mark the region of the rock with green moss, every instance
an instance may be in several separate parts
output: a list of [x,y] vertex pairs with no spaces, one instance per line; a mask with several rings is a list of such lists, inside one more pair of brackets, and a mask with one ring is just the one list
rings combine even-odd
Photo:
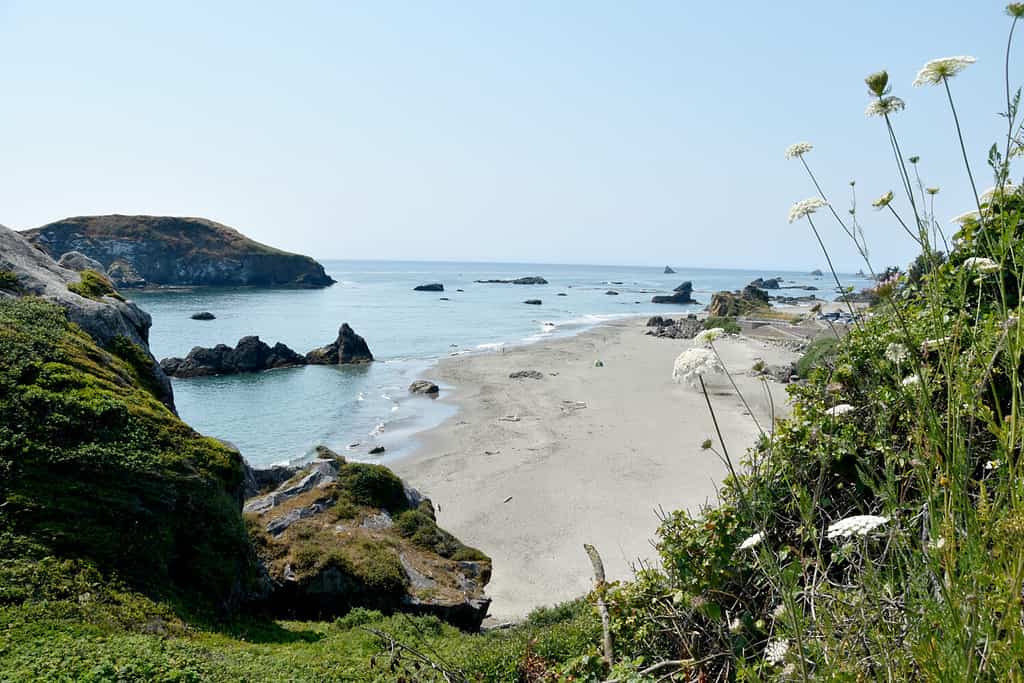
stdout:
[[748,285],[743,290],[733,291],[720,291],[713,294],[711,302],[708,307],[709,315],[717,317],[733,317],[752,313],[770,308],[770,301],[767,293],[758,287]]
[[120,287],[152,285],[177,286],[257,286],[324,287],[334,283],[319,263],[309,257],[283,251],[253,241],[232,228],[206,219],[181,217],[104,215],[69,218],[24,232],[28,238],[55,258],[72,251],[78,252],[100,263]]
[[490,576],[490,560],[483,553],[467,546],[437,526],[432,505],[383,466],[349,461],[321,446],[317,458],[274,489],[245,502],[248,525],[272,585],[269,606],[276,613],[303,618],[326,618],[342,614],[355,607],[433,614],[466,630],[478,630],[491,602],[483,593]]

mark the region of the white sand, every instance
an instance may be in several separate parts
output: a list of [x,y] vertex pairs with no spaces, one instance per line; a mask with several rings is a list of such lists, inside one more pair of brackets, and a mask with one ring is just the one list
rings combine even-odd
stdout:
[[[391,466],[438,505],[440,525],[493,557],[495,571],[487,592],[493,599],[491,615],[500,620],[519,619],[535,607],[578,597],[590,589],[592,573],[582,543],[594,543],[604,559],[609,580],[627,579],[636,560],[657,561],[651,543],[658,524],[656,509],[696,508],[715,498],[715,486],[726,470],[711,452],[700,451],[700,443],[715,434],[702,393],[671,381],[673,359],[693,342],[644,336],[643,321],[634,319],[604,325],[573,338],[539,343],[501,352],[443,359],[430,378],[455,388],[440,399],[458,404],[458,414],[425,436],[418,451]],[[726,338],[715,343],[762,425],[769,424],[769,407],[760,381],[746,374],[758,357],[772,365],[793,360],[796,354],[747,338]],[[723,375],[711,381],[713,403],[734,460],[753,443],[758,431]],[[777,413],[785,410],[785,387],[769,380]],[[509,379],[509,373],[526,368],[543,372],[543,379]],[[519,421],[503,421],[503,416],[517,416]]]

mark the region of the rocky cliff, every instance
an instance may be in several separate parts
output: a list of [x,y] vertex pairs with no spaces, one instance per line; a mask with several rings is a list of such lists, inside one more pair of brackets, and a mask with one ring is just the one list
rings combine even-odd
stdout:
[[[25,236],[56,260],[72,251],[102,265],[104,271],[119,288],[146,286],[211,286],[324,287],[334,283],[319,263],[309,257],[278,250],[251,240],[230,227],[202,218],[107,215],[69,218],[23,232]],[[73,262],[87,262],[75,257]]]

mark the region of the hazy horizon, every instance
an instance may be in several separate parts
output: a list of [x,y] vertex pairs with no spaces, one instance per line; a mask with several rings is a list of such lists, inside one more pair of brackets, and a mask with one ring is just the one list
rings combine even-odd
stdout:
[[[951,83],[979,190],[991,185],[984,155],[1000,134],[1005,20],[999,2],[976,7],[917,2],[895,6],[878,1],[828,16],[810,1],[777,6],[582,3],[491,6],[311,3],[300,7],[182,4],[168,10],[118,2],[89,4],[0,1],[0,55],[9,67],[0,77],[9,105],[0,111],[6,162],[0,172],[0,224],[23,230],[70,216],[112,213],[201,216],[229,225],[258,241],[321,259],[410,260],[672,266],[803,271],[826,266],[806,223],[786,224],[788,207],[815,192],[797,162],[783,160],[783,149],[800,140],[815,143],[808,159],[840,213],[848,207],[848,180],[857,179],[858,206],[877,269],[911,260],[915,246],[889,216],[871,211],[870,201],[899,184],[883,124],[863,114],[868,98],[862,77],[883,67],[908,108],[893,119],[906,155],[919,154],[925,184],[942,187],[935,204],[942,224],[973,205],[944,92],[910,85],[920,65],[934,57],[969,53],[979,60]],[[818,223],[840,269],[852,273],[864,266],[828,215]]]

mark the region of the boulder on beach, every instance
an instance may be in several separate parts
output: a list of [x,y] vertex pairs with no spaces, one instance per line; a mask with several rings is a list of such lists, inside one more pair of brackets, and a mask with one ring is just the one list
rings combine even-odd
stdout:
[[692,304],[697,303],[692,297],[692,281],[685,281],[675,288],[672,295],[655,295],[650,302],[660,304]]
[[414,291],[437,292],[444,292],[444,285],[441,283],[431,283],[429,284],[423,284],[413,287]]
[[364,338],[357,334],[347,323],[343,323],[339,330],[336,340],[330,344],[313,350],[307,353],[305,358],[307,363],[317,365],[356,364],[370,362],[374,360],[373,356]]
[[280,342],[271,347],[256,336],[246,336],[239,340],[234,348],[221,343],[212,348],[194,347],[185,358],[170,357],[160,361],[160,366],[166,375],[182,378],[237,374],[263,371],[274,368],[301,366],[306,364],[306,359]]
[[538,299],[528,299],[523,302],[524,304],[533,305],[542,305],[542,300]]
[[509,374],[509,379],[533,379],[538,380],[543,379],[544,375],[540,372],[535,370],[519,370]]
[[549,282],[541,276],[528,276],[514,279],[498,279],[476,280],[475,283],[494,284],[505,284],[528,285],[545,285]]
[[703,328],[703,323],[697,319],[694,314],[678,319],[663,318],[657,315],[648,320],[647,326],[652,328],[645,333],[650,336],[675,339],[693,339]]
[[675,274],[676,271],[671,268],[671,267],[666,265],[663,272],[665,274]]
[[193,313],[190,317],[192,320],[203,321],[208,321],[213,320],[217,317],[210,312],[206,311]]
[[435,383],[428,380],[419,379],[411,383],[408,389],[409,393],[425,395],[435,398],[439,395],[439,386]]

